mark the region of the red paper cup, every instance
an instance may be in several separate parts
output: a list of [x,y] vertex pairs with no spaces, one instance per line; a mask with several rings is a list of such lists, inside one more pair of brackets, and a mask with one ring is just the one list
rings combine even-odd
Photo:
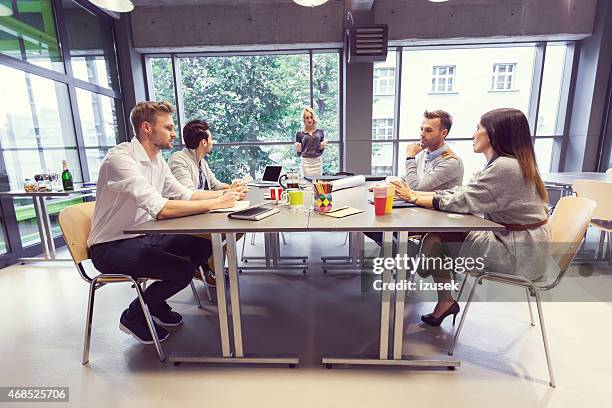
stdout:
[[386,196],[384,197],[374,197],[374,201],[375,213],[376,216],[384,216],[386,207],[387,198]]
[[378,185],[373,188],[375,215],[377,216],[381,216],[385,215],[385,212],[387,200],[387,185]]

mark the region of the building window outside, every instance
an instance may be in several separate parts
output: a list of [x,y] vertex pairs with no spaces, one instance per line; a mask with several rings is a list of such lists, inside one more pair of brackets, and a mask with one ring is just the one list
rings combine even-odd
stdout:
[[373,94],[376,95],[390,95],[394,94],[395,88],[395,68],[375,68],[374,71]]
[[394,135],[393,134],[394,119],[373,119],[372,132],[372,140],[392,140]]
[[456,86],[456,80],[455,76],[456,70],[456,66],[452,65],[446,66],[434,66],[432,70],[431,89],[431,93],[450,93],[455,92]]
[[516,71],[516,63],[497,63],[493,65],[493,68],[490,91],[503,91],[514,90],[514,86],[515,82],[514,79]]

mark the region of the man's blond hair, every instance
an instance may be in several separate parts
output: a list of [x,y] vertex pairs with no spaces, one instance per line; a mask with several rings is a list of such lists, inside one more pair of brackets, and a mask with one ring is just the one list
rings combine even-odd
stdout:
[[172,104],[168,102],[142,101],[144,102],[138,102],[131,111],[130,116],[130,121],[135,135],[138,136],[138,130],[143,122],[148,122],[154,125],[157,119],[157,115],[166,113],[167,114],[172,114],[175,110]]

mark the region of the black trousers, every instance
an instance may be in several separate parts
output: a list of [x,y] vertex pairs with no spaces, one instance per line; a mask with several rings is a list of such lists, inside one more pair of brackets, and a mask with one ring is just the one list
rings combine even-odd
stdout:
[[[128,239],[97,244],[88,249],[94,265],[100,272],[107,274],[123,274],[138,278],[146,278],[157,279],[144,291],[144,300],[153,315],[162,308],[167,299],[189,285],[193,277],[194,270],[205,264],[212,253],[212,243],[207,239],[190,235],[150,234]],[[145,319],[138,297],[129,305],[128,318],[141,321]]]

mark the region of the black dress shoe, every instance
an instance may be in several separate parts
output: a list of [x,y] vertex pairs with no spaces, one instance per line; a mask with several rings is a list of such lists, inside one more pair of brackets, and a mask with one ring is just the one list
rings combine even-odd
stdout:
[[432,326],[440,326],[446,317],[453,314],[453,325],[455,324],[455,320],[457,315],[460,311],[460,307],[458,303],[454,302],[439,318],[434,317],[432,313],[425,315],[421,315],[421,320],[425,323]]

